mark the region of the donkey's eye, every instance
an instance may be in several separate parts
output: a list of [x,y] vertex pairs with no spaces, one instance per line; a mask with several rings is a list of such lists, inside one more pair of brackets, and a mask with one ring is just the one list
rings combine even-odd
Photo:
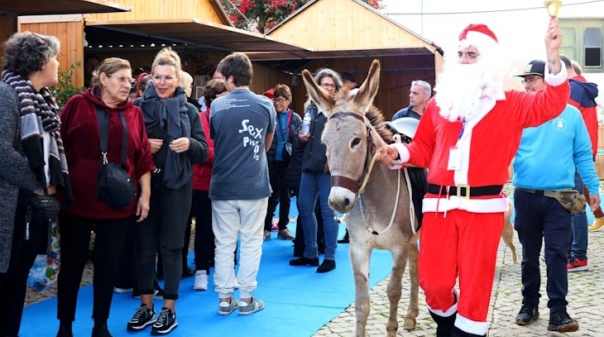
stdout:
[[357,137],[358,138],[354,138],[351,143],[351,147],[356,147],[361,143],[361,139]]

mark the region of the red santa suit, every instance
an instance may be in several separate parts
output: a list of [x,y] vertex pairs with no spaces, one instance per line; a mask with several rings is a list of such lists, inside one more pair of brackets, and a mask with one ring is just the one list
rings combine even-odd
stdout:
[[[487,318],[494,276],[497,252],[504,222],[504,213],[507,209],[506,197],[501,190],[508,179],[508,167],[517,150],[523,128],[537,126],[559,115],[564,109],[569,96],[569,87],[564,66],[558,75],[546,74],[545,80],[548,84],[543,92],[529,93],[514,91],[497,93],[491,97],[483,97],[469,119],[452,122],[442,116],[436,102],[438,98],[430,100],[411,144],[396,144],[401,161],[428,168],[429,191],[425,196],[423,203],[424,216],[420,241],[419,271],[420,285],[425,292],[428,306],[433,315],[450,317],[457,312],[454,326],[468,333],[481,336],[486,334],[488,327]],[[459,293],[453,289],[459,276]]]

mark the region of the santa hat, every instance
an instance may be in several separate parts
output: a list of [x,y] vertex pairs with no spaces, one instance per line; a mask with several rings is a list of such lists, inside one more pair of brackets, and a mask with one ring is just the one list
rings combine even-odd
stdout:
[[471,46],[475,46],[479,51],[491,50],[497,47],[498,43],[498,40],[496,36],[486,25],[482,24],[470,24],[461,32],[459,36],[460,46],[465,47]]

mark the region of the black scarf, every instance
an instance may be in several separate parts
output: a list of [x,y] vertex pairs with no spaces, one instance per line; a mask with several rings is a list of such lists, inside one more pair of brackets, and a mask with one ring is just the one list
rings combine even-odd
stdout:
[[[178,138],[191,136],[191,128],[185,91],[182,87],[177,87],[173,98],[159,98],[151,82],[145,92],[139,106],[142,110],[147,131],[149,138],[160,138],[165,140],[162,148],[167,148],[170,142]],[[177,189],[183,186],[192,179],[192,168],[187,152],[179,153],[167,149],[166,154],[165,161],[163,165],[163,181],[166,187],[172,189]],[[157,154],[161,155],[161,149]]]
[[[24,153],[41,186],[47,191],[47,187],[53,185],[62,189],[68,202],[74,201],[70,184],[68,168],[62,139],[59,131],[60,125],[60,120],[58,116],[58,107],[54,98],[48,88],[44,87],[38,92],[34,89],[30,79],[4,69],[2,73],[2,80],[9,85],[16,91],[20,104],[21,127],[20,132]],[[48,159],[44,157],[44,143],[43,132],[48,132],[51,141],[47,144],[49,151]],[[48,165],[49,181],[45,173],[45,165]]]

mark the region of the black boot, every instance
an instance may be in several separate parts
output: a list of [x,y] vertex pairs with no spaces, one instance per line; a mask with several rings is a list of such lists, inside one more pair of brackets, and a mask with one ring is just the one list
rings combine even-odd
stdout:
[[433,319],[437,324],[436,337],[453,337],[453,332],[454,324],[456,317],[457,313],[455,313],[449,317],[445,317],[437,315],[430,311],[429,312]]
[[473,334],[463,331],[457,327],[454,327],[451,337],[484,337],[487,335],[479,335]]

